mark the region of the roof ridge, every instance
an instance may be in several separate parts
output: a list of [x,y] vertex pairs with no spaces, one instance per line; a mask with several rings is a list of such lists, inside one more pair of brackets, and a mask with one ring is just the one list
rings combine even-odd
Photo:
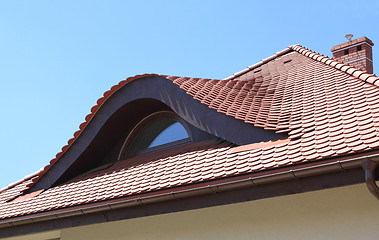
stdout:
[[250,66],[247,67],[247,68],[228,77],[223,79],[224,80],[232,80],[232,79],[242,75],[243,74],[251,70],[261,66],[262,65],[278,57],[279,56],[283,55],[293,50],[290,46],[286,48],[278,52],[277,52],[273,55],[267,58],[263,59],[259,62]]
[[363,81],[379,87],[379,77],[378,77],[374,74],[370,74],[365,71],[363,71],[351,66],[340,62],[323,55],[315,52],[304,47],[299,44],[295,44],[297,45],[292,45],[287,48],[289,48],[307,57],[335,68],[336,69],[346,73]]

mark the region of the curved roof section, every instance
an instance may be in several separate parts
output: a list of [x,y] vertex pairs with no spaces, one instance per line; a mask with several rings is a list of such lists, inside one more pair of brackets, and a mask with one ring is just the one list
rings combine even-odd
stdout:
[[[239,120],[230,115],[219,112],[194,99],[185,91],[185,87],[179,84],[182,79],[192,80],[219,81],[217,80],[186,78],[168,77],[151,74],[134,77],[120,83],[104,94],[104,97],[98,100],[98,104],[90,110],[92,113],[86,117],[86,121],[80,125],[80,130],[74,134],[74,138],[69,141],[69,145],[62,148],[62,152],[57,154],[56,159],[52,160],[51,164],[44,169],[34,181],[37,184],[32,187],[31,191],[48,188],[56,183],[61,176],[65,179],[68,177],[66,173],[70,167],[74,171],[74,163],[82,162],[79,158],[89,149],[95,152],[97,148],[101,148],[100,154],[108,149],[107,140],[101,145],[95,143],[96,139],[107,136],[106,129],[113,132],[108,134],[114,137],[110,141],[120,136],[127,121],[129,125],[138,120],[136,116],[151,111],[157,111],[165,106],[170,108],[182,118],[192,125],[204,131],[220,138],[239,145],[247,144],[262,141],[274,140],[286,136],[285,134],[277,134],[273,131],[254,126]],[[135,110],[127,114],[124,112],[128,107]],[[92,154],[91,160],[94,160],[98,154]],[[110,123],[111,119],[117,119],[114,123]],[[125,113],[121,115],[117,115],[120,111]],[[120,122],[121,118],[126,121]],[[139,106],[135,105],[139,101]],[[39,180],[45,178],[42,182]],[[109,129],[104,126],[108,125]],[[129,121],[133,117],[133,121]],[[55,161],[59,158],[59,162]]]
[[[328,58],[297,45],[290,46],[288,50],[249,70],[228,80],[217,80],[193,78],[162,76],[171,81],[201,103],[224,114],[261,128],[275,131],[279,133],[287,132],[291,141],[282,144],[253,150],[259,154],[250,157],[256,161],[269,161],[273,167],[279,166],[281,162],[289,165],[351,154],[379,148],[379,110],[378,77],[361,71]],[[114,86],[100,98],[87,117],[85,122],[80,125],[80,129],[62,150],[39,175],[34,182],[46,172],[64,153],[78,137],[105,101],[120,88],[131,81],[148,76],[161,76],[153,74],[132,77]]]

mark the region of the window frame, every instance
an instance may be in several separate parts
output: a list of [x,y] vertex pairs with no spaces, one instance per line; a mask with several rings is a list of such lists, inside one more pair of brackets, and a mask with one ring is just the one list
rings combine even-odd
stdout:
[[[133,157],[161,151],[172,148],[188,144],[193,142],[191,136],[191,132],[185,121],[173,112],[169,111],[159,111],[151,114],[145,117],[135,125],[126,138],[122,146],[118,157],[118,161],[126,159],[130,157]],[[129,153],[135,141],[140,134],[145,128],[150,126],[154,122],[158,120],[164,118],[170,118],[182,125],[185,129],[187,133],[188,137],[183,139],[178,140],[156,146],[148,148],[136,153]],[[154,139],[158,136],[171,125],[169,126],[156,135]]]

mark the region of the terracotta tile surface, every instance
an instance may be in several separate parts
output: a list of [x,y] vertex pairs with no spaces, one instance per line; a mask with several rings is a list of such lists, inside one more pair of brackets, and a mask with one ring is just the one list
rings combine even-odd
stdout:
[[32,182],[31,179],[28,179],[8,189],[6,189],[0,192],[0,204],[11,200],[20,195],[23,191],[27,189],[27,187],[26,186]]
[[[56,209],[144,193],[247,173],[251,173],[366,151],[379,148],[379,109],[378,78],[349,66],[342,64],[297,45],[294,45],[259,64],[236,74],[226,80],[218,80],[165,76],[160,76],[177,85],[198,101],[217,111],[258,127],[288,134],[288,139],[264,143],[259,143],[243,146],[236,146],[223,142],[219,142],[197,146],[180,153],[156,158],[149,156],[142,161],[133,159],[118,162],[109,168],[46,190],[32,198],[17,202],[8,202],[19,195],[32,180],[29,180],[0,193],[0,219],[8,218]],[[120,88],[126,86],[128,82],[151,75],[141,75],[126,80],[113,87],[100,98],[74,136],[62,150],[38,176],[43,175],[75,141],[105,100]]]

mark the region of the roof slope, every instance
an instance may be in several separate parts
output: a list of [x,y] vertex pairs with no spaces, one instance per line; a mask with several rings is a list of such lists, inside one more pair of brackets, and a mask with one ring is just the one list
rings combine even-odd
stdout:
[[[0,218],[7,218],[87,203],[122,197],[217,179],[320,160],[366,151],[379,148],[379,109],[378,78],[310,51],[300,46],[291,46],[288,50],[228,80],[217,80],[177,77],[166,77],[200,102],[225,114],[262,128],[288,133],[289,139],[275,142],[271,144],[254,144],[250,146],[238,147],[218,143],[203,145],[179,154],[138,162],[118,162],[111,168],[44,191],[39,196],[21,202],[11,203],[0,202]],[[52,165],[74,141],[104,101],[126,83],[148,75],[142,75],[127,80],[111,88],[98,102],[74,136],[51,163]]]

